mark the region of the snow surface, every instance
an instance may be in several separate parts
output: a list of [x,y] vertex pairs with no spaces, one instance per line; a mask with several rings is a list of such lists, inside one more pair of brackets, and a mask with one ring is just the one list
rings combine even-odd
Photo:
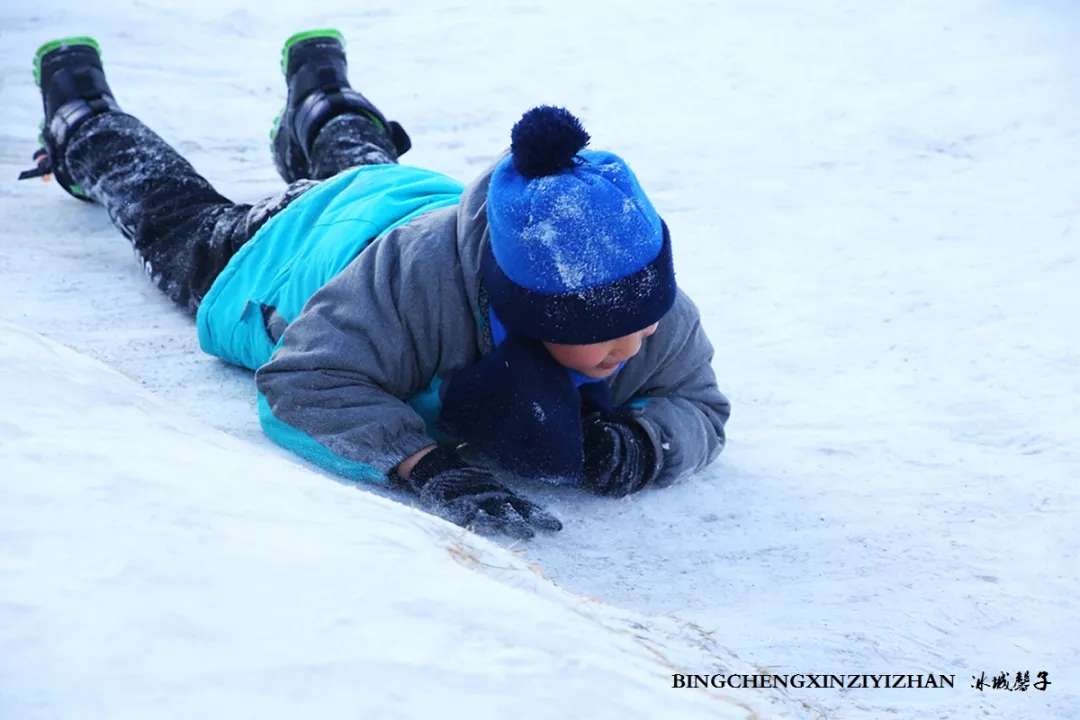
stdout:
[[[748,662],[779,672],[944,672],[958,675],[956,691],[799,691],[796,696],[846,718],[1064,718],[1080,716],[1080,570],[1080,321],[1080,141],[1078,113],[1080,6],[1063,0],[914,0],[894,4],[841,0],[526,2],[215,0],[63,3],[53,0],[5,0],[0,9],[0,176],[11,179],[30,162],[40,111],[28,64],[39,42],[64,34],[91,33],[100,40],[118,101],[172,142],[231,197],[250,202],[278,190],[265,135],[285,95],[276,61],[282,40],[294,30],[335,24],[349,39],[353,83],[408,129],[416,146],[405,159],[468,180],[505,147],[513,120],[534,103],[562,103],[582,118],[597,147],[625,156],[671,229],[680,284],[697,300],[717,349],[715,369],[734,406],[729,446],[717,465],[677,486],[614,503],[559,489],[535,489],[567,527],[520,550],[559,586],[637,612],[692,620]],[[49,186],[5,180],[0,186],[0,315],[116,367],[170,405],[251,445],[251,452],[284,456],[260,435],[249,376],[199,354],[191,322],[157,295],[104,215]],[[1046,670],[1054,684],[1044,693],[971,690],[971,674]],[[744,690],[731,696],[752,703],[762,695]],[[343,532],[325,515],[327,538]]]
[[404,505],[349,488],[165,408],[128,378],[70,350],[11,324],[0,323],[0,466],[5,470],[0,496],[0,718],[429,718],[685,717],[690,718],[811,717],[806,709],[773,693],[739,701],[718,691],[673,692],[671,675],[690,660],[746,672],[752,667],[733,659],[698,629],[678,622],[634,617],[558,589],[512,553]]

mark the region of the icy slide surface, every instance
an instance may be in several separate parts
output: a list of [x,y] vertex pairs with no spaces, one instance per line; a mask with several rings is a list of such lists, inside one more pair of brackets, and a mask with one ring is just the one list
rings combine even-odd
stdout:
[[[536,492],[567,525],[561,534],[520,548],[560,587],[647,615],[675,615],[703,626],[747,661],[780,672],[954,672],[965,689],[952,692],[875,691],[798,693],[844,718],[1070,718],[1080,706],[1080,649],[1075,606],[1080,593],[1080,320],[1080,102],[1080,8],[1070,0],[914,0],[872,3],[861,0],[455,2],[170,0],[0,1],[0,316],[106,362],[170,405],[271,454],[256,422],[250,377],[199,354],[191,322],[159,297],[104,214],[38,182],[14,183],[33,151],[40,107],[28,66],[37,44],[56,36],[90,32],[102,42],[109,77],[121,103],[170,141],[232,199],[249,202],[279,189],[265,135],[285,96],[278,64],[281,41],[295,30],[334,24],[349,38],[350,74],[358,88],[410,131],[416,146],[404,159],[468,180],[506,146],[513,121],[533,103],[559,103],[580,115],[599,146],[628,159],[671,228],[679,283],[697,300],[717,349],[715,369],[734,406],[729,446],[715,467],[675,487],[614,503],[571,493]],[[1047,670],[1054,684],[1044,693],[971,691],[971,674]]]
[[673,692],[671,675],[687,663],[706,663],[738,672],[748,670],[689,626],[626,614],[555,588],[511,553],[398,503],[353,490],[176,413],[116,372],[16,326],[1,323],[0,339],[0,649],[0,716],[6,720],[118,718],[571,718],[708,718],[811,717],[802,707],[770,693],[739,701],[717,691]]

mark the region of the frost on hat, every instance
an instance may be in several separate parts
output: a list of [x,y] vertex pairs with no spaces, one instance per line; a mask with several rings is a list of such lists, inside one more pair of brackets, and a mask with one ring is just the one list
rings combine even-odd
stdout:
[[584,150],[590,139],[579,120],[565,109],[541,105],[526,112],[512,130],[511,154],[494,169],[486,201],[491,242],[483,261],[483,280],[492,306],[499,320],[512,332],[541,341],[576,345],[600,342],[636,332],[658,321],[674,304],[676,290],[668,231],[627,164],[613,153]]

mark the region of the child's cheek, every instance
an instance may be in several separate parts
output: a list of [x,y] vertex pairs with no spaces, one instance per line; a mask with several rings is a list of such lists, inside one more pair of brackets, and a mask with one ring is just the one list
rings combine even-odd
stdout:
[[594,368],[605,360],[608,354],[608,349],[603,345],[584,345],[580,346],[566,345],[548,347],[555,359],[561,364],[572,369],[583,370]]

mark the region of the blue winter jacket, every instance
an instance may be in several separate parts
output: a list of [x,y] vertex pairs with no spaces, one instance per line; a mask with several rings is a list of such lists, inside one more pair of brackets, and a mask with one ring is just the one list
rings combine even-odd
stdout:
[[[440,438],[434,426],[439,414],[438,388],[442,382],[491,351],[494,343],[480,276],[481,258],[488,242],[486,200],[490,169],[467,187],[435,172],[407,166],[381,165],[347,171],[312,188],[269,221],[231,261],[205,297],[196,317],[202,349],[230,362],[256,370],[260,422],[271,440],[333,473],[356,480],[386,482],[386,473],[407,457]],[[638,353],[608,382],[615,405],[648,399],[639,419],[664,461],[660,485],[711,462],[722,449],[729,404],[717,387],[711,364],[713,350],[700,324],[697,307],[680,292],[676,304]]]
[[280,339],[273,330],[279,322],[283,327],[296,318],[313,294],[347,265],[374,240],[395,227],[432,210],[456,204],[464,188],[459,182],[430,170],[396,164],[365,166],[346,171],[313,187],[272,218],[233,257],[202,301],[196,318],[201,349],[234,364],[256,370],[268,361]]

